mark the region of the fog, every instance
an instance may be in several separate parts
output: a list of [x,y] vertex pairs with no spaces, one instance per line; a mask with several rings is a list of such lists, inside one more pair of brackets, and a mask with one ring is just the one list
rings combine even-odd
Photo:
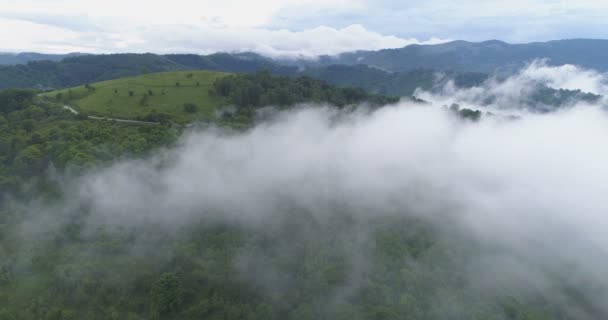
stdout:
[[[59,204],[41,204],[48,212],[67,212],[84,207],[91,211],[87,223],[91,226],[132,226],[151,221],[173,229],[199,219],[218,219],[255,228],[276,228],[281,217],[307,211],[321,227],[338,208],[357,218],[358,224],[341,242],[352,265],[352,286],[357,286],[358,272],[366,268],[368,257],[358,245],[366,235],[366,226],[372,219],[405,216],[418,218],[447,234],[453,233],[469,239],[479,249],[464,262],[469,285],[485,292],[544,292],[547,298],[570,309],[570,316],[578,318],[608,312],[608,279],[605,275],[608,268],[608,203],[605,199],[608,188],[608,149],[603,147],[608,139],[608,116],[601,107],[581,104],[556,112],[544,114],[521,112],[522,117],[514,121],[486,115],[476,122],[462,119],[441,107],[403,102],[376,110],[340,111],[327,106],[301,105],[294,111],[280,113],[244,133],[215,128],[197,129],[187,132],[178,145],[145,159],[121,161],[63,182],[67,201]],[[289,285],[277,279],[272,265],[260,266],[262,258],[244,251],[237,267],[245,269],[259,267],[254,280],[269,286]],[[557,288],[563,285],[594,290],[585,306],[561,296]],[[509,92],[513,109],[517,109],[516,92],[526,85],[512,79],[514,84],[498,85],[494,92]],[[53,213],[46,222],[30,221],[22,227],[28,232],[49,228],[58,215]],[[531,74],[549,74],[547,66],[532,65],[513,79]],[[572,81],[551,78],[552,85],[568,87]],[[598,79],[595,83],[582,82],[604,93]],[[454,100],[471,93],[453,92]],[[448,236],[439,246],[451,246]],[[335,298],[349,293],[346,289]]]
[[[470,108],[500,113],[519,114],[523,111],[554,109],[553,107],[541,105],[541,103],[532,99],[538,91],[540,86],[556,89],[575,90],[602,96],[600,104],[606,105],[605,97],[608,92],[608,78],[606,74],[572,65],[562,65],[558,66],[550,65],[548,60],[535,60],[520,70],[506,77],[502,75],[494,75],[480,85],[469,88],[461,88],[455,85],[454,81],[449,81],[434,91],[417,90],[415,95],[425,100],[437,103],[449,104],[453,103],[462,104]],[[571,107],[577,104],[576,100],[566,101],[566,105]]]

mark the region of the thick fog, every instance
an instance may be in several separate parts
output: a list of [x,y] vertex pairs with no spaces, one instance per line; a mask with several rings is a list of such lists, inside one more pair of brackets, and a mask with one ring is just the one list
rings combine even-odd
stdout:
[[[543,110],[548,108],[538,101],[532,99],[542,86],[554,89],[579,90],[583,93],[589,93],[601,96],[600,104],[606,104],[605,96],[608,92],[608,78],[606,74],[572,65],[565,65],[557,66],[549,65],[547,60],[535,60],[520,70],[506,77],[502,75],[494,75],[480,85],[467,88],[461,88],[455,85],[455,81],[449,81],[434,91],[417,90],[415,95],[428,101],[446,104],[457,103],[475,109],[485,110],[497,113],[519,114],[523,110]],[[576,98],[571,101],[565,101],[565,105],[572,107],[577,104]]]
[[[301,105],[295,111],[283,113],[245,132],[232,132],[216,128],[193,130],[185,134],[179,145],[142,160],[122,161],[64,182],[67,204],[55,205],[60,212],[83,207],[90,210],[89,225],[130,226],[149,220],[172,228],[200,218],[221,219],[260,228],[271,227],[278,216],[293,214],[292,207],[309,212],[321,226],[337,207],[361,219],[363,232],[366,219],[406,215],[419,218],[443,230],[461,233],[479,245],[479,252],[467,263],[472,284],[485,290],[528,289],[541,290],[567,306],[572,303],[572,315],[583,315],[585,311],[558,294],[551,277],[555,275],[575,287],[595,288],[593,307],[606,313],[608,256],[608,203],[605,199],[608,191],[608,114],[599,106],[579,105],[548,114],[523,113],[516,121],[488,115],[477,121],[466,120],[441,107],[403,103],[371,111],[337,111],[331,107]],[[46,229],[57,217],[50,214],[47,223],[29,222],[23,230]],[[603,92],[602,81],[585,82],[600,75],[592,73],[582,83]],[[350,243],[354,259],[363,265],[368,257],[357,255],[356,241]],[[570,80],[547,75],[556,86],[570,86]],[[510,86],[493,88],[507,91],[526,84],[517,82]],[[546,66],[532,65],[538,73],[550,74]],[[532,72],[528,69],[519,74],[516,80]]]

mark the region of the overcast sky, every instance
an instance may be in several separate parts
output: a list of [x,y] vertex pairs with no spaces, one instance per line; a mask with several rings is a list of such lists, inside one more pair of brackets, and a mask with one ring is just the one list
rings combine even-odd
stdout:
[[384,0],[261,0],[254,1],[236,0],[183,0],[161,1],[135,0],[0,0],[0,51],[32,51],[56,53],[75,52],[107,53],[114,52],[147,52],[164,53],[173,52],[208,53],[220,51],[252,51],[275,56],[311,56],[363,49],[371,50],[400,47],[414,43],[434,43],[458,39],[474,41],[497,39],[515,43],[570,38],[608,38],[608,0],[538,0],[534,1],[518,0],[451,0],[402,1]]

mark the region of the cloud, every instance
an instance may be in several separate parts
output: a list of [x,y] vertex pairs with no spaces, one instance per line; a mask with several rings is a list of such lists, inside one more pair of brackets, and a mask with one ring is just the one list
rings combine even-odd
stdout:
[[[14,34],[1,44],[3,50],[59,52],[79,48],[92,53],[129,52],[178,52],[207,53],[221,51],[253,51],[274,56],[300,56],[309,57],[321,54],[335,54],[351,50],[392,48],[420,42],[415,39],[404,39],[368,30],[357,23],[339,28],[328,27],[323,24],[300,30],[289,28],[273,28],[266,25],[282,8],[304,8],[313,7],[319,10],[331,10],[353,8],[360,6],[358,2],[338,0],[322,1],[317,0],[291,1],[268,0],[254,3],[241,1],[205,2],[186,0],[175,1],[171,6],[155,2],[110,0],[102,2],[88,2],[85,8],[80,1],[66,0],[53,3],[35,0],[26,0],[21,2],[2,4],[0,27],[4,29],[20,24],[18,30],[28,30],[20,35],[20,42]],[[55,30],[54,37],[48,34],[47,29]],[[46,41],[52,41],[51,47]]]
[[544,60],[538,60],[531,63],[527,68],[523,70],[515,80],[524,83],[530,81],[539,82],[553,88],[560,89],[575,90],[579,89],[583,91],[601,95],[608,95],[608,79],[605,74],[600,73],[594,70],[588,70],[569,64],[558,66],[549,66]]
[[570,2],[566,1],[530,1],[518,0],[507,3],[495,0],[481,2],[472,0],[453,2],[439,0],[423,1],[400,1],[371,0],[363,2],[360,6],[339,10],[319,11],[312,9],[302,12],[286,7],[277,14],[271,25],[304,29],[322,22],[337,27],[358,23],[372,30],[386,34],[393,34],[400,37],[410,37],[425,38],[434,37],[474,41],[481,41],[495,39],[518,43],[522,42],[541,41],[569,38],[606,38],[606,23],[602,18],[608,10],[608,6],[605,2],[597,1]]
[[[507,4],[497,1],[464,1],[453,3],[437,0],[421,2],[407,1],[362,0],[356,1],[334,0],[322,1],[318,0],[288,1],[268,0],[255,2],[234,0],[212,1],[175,0],[170,7],[161,2],[112,0],[80,2],[75,0],[45,1],[34,0],[0,3],[0,18],[36,23],[38,29],[49,26],[80,33],[78,38],[66,37],[60,31],[53,37],[43,37],[43,31],[21,35],[22,43],[11,37],[3,43],[1,49],[64,52],[69,48],[83,48],[90,52],[118,52],[142,50],[160,52],[169,47],[190,52],[201,52],[254,50],[275,55],[300,55],[333,54],[350,50],[392,48],[413,43],[434,43],[442,41],[432,39],[459,39],[476,41],[498,39],[513,42],[541,41],[566,38],[605,38],[607,26],[604,17],[608,6],[601,1],[581,2],[516,0]],[[4,20],[0,25],[4,30],[12,26]],[[44,39],[53,41],[53,46],[45,45]],[[360,27],[365,31],[353,30]],[[298,45],[305,45],[301,51]]]
[[[0,50],[5,51],[20,52],[25,51],[60,52],[68,52],[79,51],[84,48],[77,44],[80,34],[76,32],[62,28],[25,21],[0,18],[0,36],[3,40]],[[61,43],[53,43],[53,39],[62,39]]]
[[[42,51],[56,53],[78,51],[96,53],[137,52],[174,53],[194,53],[207,54],[217,52],[250,51],[273,57],[290,57],[313,58],[320,55],[332,55],[355,50],[371,50],[401,47],[412,44],[445,42],[434,38],[424,42],[413,39],[403,39],[393,36],[386,36],[366,29],[360,25],[352,25],[339,29],[323,26],[301,31],[277,30],[243,27],[226,27],[220,21],[218,26],[200,26],[179,24],[142,26],[117,32],[112,32],[98,29],[100,24],[87,24],[87,20],[65,23],[63,18],[55,16],[41,17],[36,16],[21,20],[0,19],[0,23],[11,28],[5,28],[8,41],[3,44],[2,51]],[[18,35],[8,30],[22,30]],[[89,32],[73,31],[79,29],[89,29]],[[216,22],[206,21],[212,25]]]
[[[512,108],[521,110],[522,118],[513,120],[487,116],[476,122],[461,119],[442,108],[405,102],[375,110],[340,111],[326,106],[302,105],[244,132],[231,132],[216,128],[195,130],[186,134],[177,146],[140,160],[123,160],[75,177],[66,177],[64,184],[65,203],[59,201],[22,204],[33,216],[20,229],[25,239],[37,239],[36,231],[54,237],[53,226],[77,216],[88,230],[138,230],[139,226],[153,225],[160,237],[181,233],[182,227],[216,220],[271,234],[274,248],[298,261],[298,247],[309,244],[321,260],[326,258],[312,240],[332,238],[330,251],[344,254],[343,260],[350,271],[347,288],[319,302],[326,306],[365,280],[365,271],[376,259],[369,251],[374,222],[406,217],[430,225],[438,240],[416,260],[405,257],[396,263],[400,277],[405,278],[404,293],[413,281],[430,281],[417,275],[436,275],[445,270],[459,279],[433,289],[433,306],[450,306],[445,315],[470,305],[451,302],[466,288],[479,290],[472,300],[497,296],[515,297],[525,304],[530,296],[539,295],[541,300],[566,312],[567,318],[588,319],[607,314],[608,282],[604,272],[608,267],[608,237],[605,232],[608,221],[608,202],[604,201],[608,187],[608,150],[602,147],[608,137],[608,113],[599,106],[578,104],[558,112],[541,114],[527,113],[516,97],[532,80],[568,88],[574,83],[604,91],[600,74],[570,66],[549,67],[537,61],[505,81],[490,80],[480,89],[505,95]],[[246,247],[234,262],[245,278],[281,293],[281,288],[298,285],[280,274],[281,262],[259,254],[259,248]],[[454,92],[454,99],[475,97],[479,92]],[[412,231],[410,223],[398,232]],[[151,234],[137,231],[137,237],[147,237]],[[283,231],[285,219],[293,222]],[[343,230],[335,226],[345,220]]]
[[231,28],[207,28],[203,29],[180,26],[147,28],[138,35],[142,41],[141,46],[130,46],[125,50],[145,51],[160,47],[156,52],[195,52],[208,53],[218,51],[251,51],[274,57],[300,57],[311,58],[321,55],[332,55],[355,50],[374,50],[386,48],[397,48],[412,44],[444,42],[439,39],[432,39],[427,42],[422,42],[415,39],[403,39],[392,36],[387,36],[367,30],[362,25],[352,25],[341,29],[322,26],[297,32],[286,30],[249,29]]
[[[608,115],[598,108],[579,106],[564,112],[540,115],[530,114],[515,122],[489,117],[477,122],[464,121],[439,108],[402,103],[372,112],[341,113],[324,107],[303,107],[300,111],[284,114],[247,132],[228,133],[215,129],[190,132],[176,148],[145,160],[122,161],[69,182],[66,189],[69,204],[63,208],[89,208],[91,228],[101,224],[115,229],[153,222],[169,228],[202,219],[214,218],[264,229],[295,212],[307,212],[323,228],[337,208],[360,220],[359,231],[370,230],[366,221],[397,216],[416,217],[447,233],[461,233],[471,240],[476,252],[466,260],[468,283],[493,292],[513,292],[521,298],[525,292],[540,291],[546,300],[572,310],[572,314],[588,316],[592,310],[607,312],[604,294],[587,295],[589,285],[602,290],[608,289],[604,275],[608,262],[606,228],[608,207],[604,199],[608,184],[608,152],[600,148],[608,135]],[[557,287],[563,282],[585,293],[589,305],[568,300]],[[352,261],[370,259],[351,242]],[[434,250],[450,248],[456,244],[449,241]]]
[[[515,112],[523,108],[541,110],[553,107],[542,105],[542,102],[534,100],[534,96],[538,93],[541,86],[555,89],[580,90],[585,93],[591,93],[606,97],[608,93],[608,79],[606,75],[593,70],[586,69],[572,65],[550,66],[546,60],[535,60],[520,70],[511,75],[506,77],[498,75],[489,78],[480,85],[467,88],[462,88],[455,85],[454,81],[438,82],[443,84],[433,91],[417,90],[415,95],[423,99],[441,104],[449,105],[453,103],[462,104],[470,108],[499,112],[504,111]],[[570,105],[577,104],[577,99],[565,102]],[[443,75],[437,74],[438,79],[442,79]]]

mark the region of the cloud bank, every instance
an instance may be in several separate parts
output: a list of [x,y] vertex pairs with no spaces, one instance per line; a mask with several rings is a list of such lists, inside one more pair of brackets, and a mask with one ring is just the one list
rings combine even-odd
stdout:
[[[142,160],[121,161],[64,181],[65,202],[24,206],[36,214],[21,228],[24,235],[51,234],[53,225],[62,224],[61,217],[85,219],[85,230],[124,230],[152,224],[159,233],[179,234],[182,227],[202,221],[219,221],[274,235],[278,250],[298,261],[299,248],[320,239],[332,239],[332,249],[343,255],[349,271],[348,286],[319,303],[342,301],[365,279],[365,272],[376,259],[368,245],[377,221],[405,218],[430,225],[438,240],[415,262],[404,256],[399,268],[413,274],[406,286],[444,267],[460,281],[433,289],[435,302],[449,315],[466,314],[462,309],[469,304],[450,301],[464,287],[482,292],[472,300],[495,296],[514,297],[524,302],[533,295],[565,311],[568,318],[601,318],[607,314],[608,284],[604,271],[608,268],[607,204],[604,200],[608,184],[608,151],[602,148],[608,136],[608,113],[599,106],[578,104],[557,112],[536,114],[519,107],[523,116],[516,120],[486,116],[476,122],[462,119],[442,108],[404,102],[372,111],[341,111],[325,106],[303,105],[270,119],[245,132],[229,132],[215,128],[194,130],[186,134],[177,146]],[[281,264],[255,247],[243,250],[234,263],[245,279],[274,293],[298,285],[281,273]],[[535,63],[513,78],[547,81],[557,86],[568,86],[572,79],[561,74],[575,70],[571,66],[551,68]],[[593,89],[602,78],[595,73],[579,70],[569,75]],[[493,92],[507,91],[515,85],[497,85]],[[413,227],[410,223],[398,231],[406,237]]]
[[[292,207],[309,212],[321,226],[330,220],[332,208],[341,208],[361,221],[399,216],[416,217],[444,231],[461,233],[472,239],[478,251],[467,264],[469,283],[487,290],[540,291],[548,301],[564,304],[575,317],[608,312],[605,305],[608,282],[603,276],[608,265],[608,238],[605,234],[608,206],[604,200],[608,185],[607,152],[598,147],[608,138],[608,115],[599,108],[580,106],[563,112],[541,115],[530,114],[520,120],[508,121],[490,117],[477,122],[464,121],[439,108],[402,103],[372,112],[340,113],[326,108],[312,107],[282,115],[245,133],[228,133],[216,130],[195,131],[187,135],[178,147],[151,159],[120,162],[72,181],[67,186],[68,208],[90,208],[90,226],[102,225],[128,227],[151,221],[168,226],[184,225],[195,219],[219,219],[267,229],[279,217],[293,215]],[[557,290],[563,283],[578,289],[596,288],[585,306],[569,300]]]
[[292,58],[312,58],[322,55],[335,55],[340,53],[361,50],[377,50],[387,48],[398,48],[413,44],[433,44],[445,42],[445,40],[433,38],[426,41],[420,41],[416,39],[404,39],[393,36],[388,36],[368,30],[360,25],[351,25],[340,29],[324,26],[317,27],[300,31],[291,31],[286,29],[274,30],[259,28],[248,29],[244,28],[197,28],[177,26],[173,27],[153,27],[142,30],[135,38],[140,38],[137,42],[120,50],[151,51],[164,53],[187,52],[210,53],[218,51],[250,51],[271,57]]
[[[440,104],[449,105],[453,103],[460,104],[469,108],[494,112],[508,112],[512,114],[527,110],[551,110],[556,106],[547,106],[534,98],[543,88],[560,89],[575,91],[579,90],[583,93],[589,93],[604,97],[600,104],[605,104],[605,98],[608,93],[608,77],[604,74],[572,65],[551,66],[544,60],[535,60],[520,70],[509,76],[494,75],[479,85],[466,88],[457,86],[453,80],[443,81],[444,75],[437,73],[438,87],[433,90],[417,90],[415,95],[425,100]],[[568,101],[564,101],[567,107],[575,105],[580,101],[574,97]],[[554,98],[561,98],[560,92],[553,92]]]

